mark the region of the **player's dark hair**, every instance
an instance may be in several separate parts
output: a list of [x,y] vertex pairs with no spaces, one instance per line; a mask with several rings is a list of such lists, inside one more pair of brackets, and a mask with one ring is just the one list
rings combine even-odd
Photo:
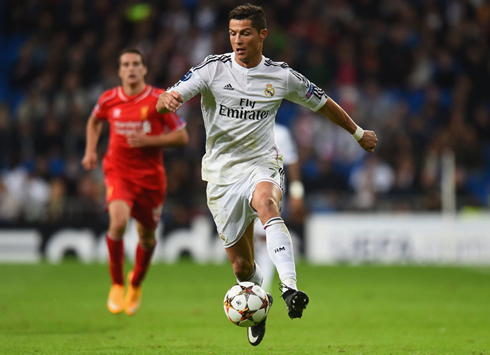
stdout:
[[120,53],[118,59],[118,66],[120,66],[120,60],[123,54],[129,53],[138,54],[141,58],[143,66],[147,67],[146,62],[146,58],[144,54],[139,48],[135,47],[126,47],[128,48],[124,48]]
[[229,14],[229,21],[234,20],[251,20],[252,26],[256,28],[258,32],[266,28],[266,16],[265,12],[261,6],[257,6],[249,3],[242,5],[238,6],[231,10]]

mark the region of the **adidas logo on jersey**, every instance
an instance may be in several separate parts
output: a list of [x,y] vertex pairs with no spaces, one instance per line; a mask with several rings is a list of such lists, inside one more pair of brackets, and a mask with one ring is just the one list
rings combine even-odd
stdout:
[[234,90],[234,89],[231,84],[228,84],[224,86],[223,89],[228,90]]

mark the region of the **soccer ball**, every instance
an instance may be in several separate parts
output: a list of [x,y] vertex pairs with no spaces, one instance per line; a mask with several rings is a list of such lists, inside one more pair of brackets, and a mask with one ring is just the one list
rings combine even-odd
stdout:
[[236,325],[243,327],[250,327],[259,323],[267,316],[270,306],[268,298],[265,291],[258,285],[251,282],[240,282],[240,283],[233,285],[226,293],[223,304],[225,313],[230,321]]

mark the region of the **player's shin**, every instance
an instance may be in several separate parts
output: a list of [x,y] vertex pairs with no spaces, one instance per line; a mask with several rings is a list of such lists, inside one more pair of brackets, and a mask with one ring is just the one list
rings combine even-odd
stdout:
[[123,268],[124,264],[124,245],[123,240],[116,240],[112,238],[108,233],[105,238],[107,243],[109,254],[109,269],[112,281],[112,284],[124,285],[124,272]]
[[274,279],[275,266],[270,258],[268,253],[267,246],[265,238],[264,240],[256,241],[255,255],[257,262],[261,267],[263,277],[262,288],[266,291],[270,292],[272,288],[272,283]]
[[288,230],[283,221],[279,216],[268,221],[264,226],[266,232],[267,244],[267,248],[269,255],[277,270],[280,279],[283,284],[290,288],[297,290],[296,282],[296,274],[292,241],[291,237]]
[[136,253],[136,257],[133,277],[131,282],[134,287],[139,287],[145,276],[147,272],[150,265],[151,259],[156,245],[156,241],[151,247],[146,248],[142,247],[140,243],[138,243]]

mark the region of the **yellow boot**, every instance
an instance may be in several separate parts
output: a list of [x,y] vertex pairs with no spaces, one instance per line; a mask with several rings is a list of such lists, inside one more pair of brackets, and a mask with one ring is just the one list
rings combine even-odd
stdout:
[[125,313],[130,316],[136,314],[139,309],[141,304],[142,292],[142,286],[134,287],[131,283],[134,271],[130,271],[128,275],[128,288],[124,302]]
[[107,302],[107,306],[110,312],[114,314],[119,314],[117,313],[123,312],[122,311],[124,307],[124,287],[123,285],[113,284],[111,287]]

